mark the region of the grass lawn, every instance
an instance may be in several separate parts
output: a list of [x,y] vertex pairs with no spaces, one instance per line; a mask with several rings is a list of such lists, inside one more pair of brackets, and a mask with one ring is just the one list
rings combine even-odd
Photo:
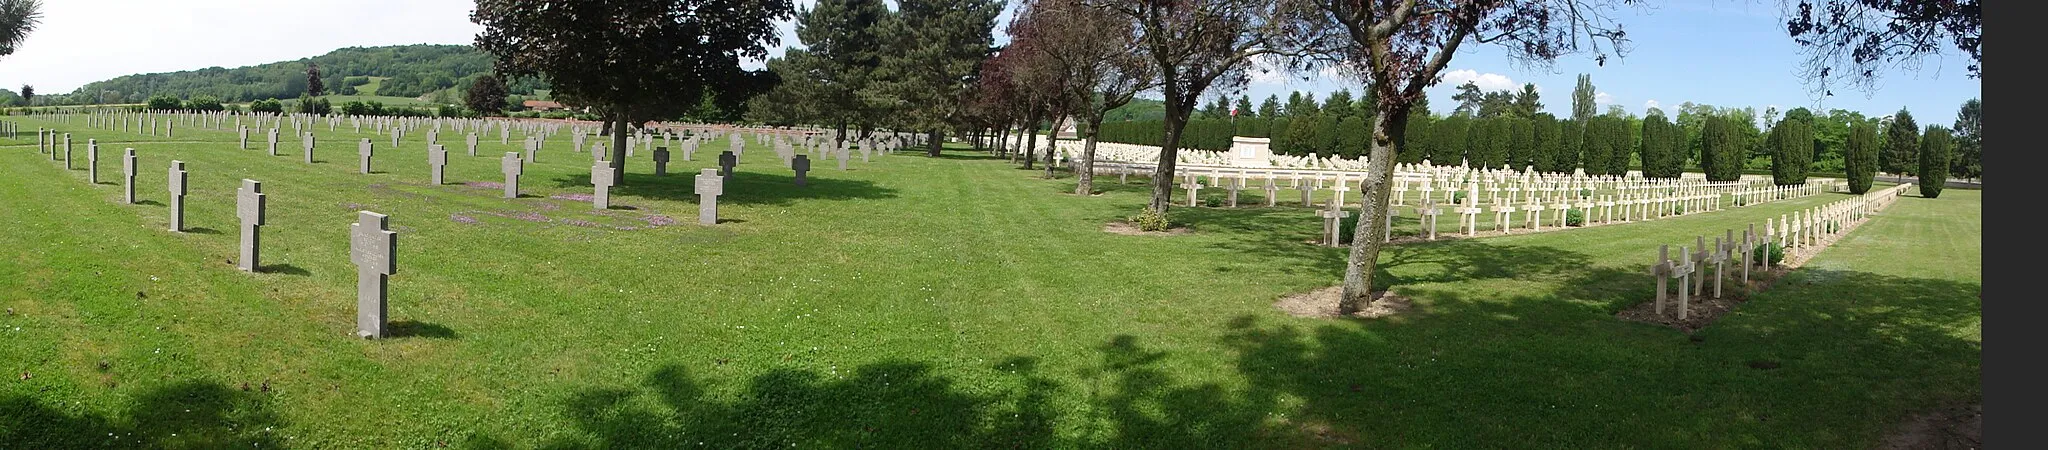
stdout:
[[389,79],[389,77],[368,77],[368,83],[356,87],[358,95],[367,96],[376,96],[381,86],[382,81]]
[[[277,156],[235,148],[233,133],[181,127],[173,140],[66,124],[82,166],[85,138],[100,138],[102,186],[34,151],[32,134],[0,148],[0,274],[0,364],[0,440],[6,447],[679,448],[804,448],[1689,447],[1870,448],[1892,422],[1917,409],[1980,399],[1980,192],[1951,189],[1938,201],[1909,197],[1693,340],[1670,328],[1619,321],[1613,313],[1651,297],[1654,248],[1841,198],[1837,193],[1642,223],[1537,234],[1404,245],[1384,252],[1381,278],[1416,300],[1418,312],[1378,321],[1291,318],[1270,305],[1276,297],[1335,284],[1346,250],[1308,246],[1322,225],[1300,208],[1176,208],[1192,235],[1126,236],[1101,232],[1104,223],[1134,213],[1148,198],[1136,178],[1097,197],[1072,196],[1072,177],[1050,180],[971,150],[930,159],[913,150],[840,169],[818,158],[807,188],[796,188],[770,149],[750,143],[719,204],[724,224],[697,226],[691,175],[714,161],[722,141],[654,177],[648,151],[634,156],[607,212],[589,207],[589,155],[567,152],[567,137],[556,137],[525,172],[522,199],[499,199],[499,174],[497,157],[520,146],[485,136],[474,159],[451,129],[448,185],[429,186],[422,131],[390,150],[388,137],[319,131],[318,163],[306,165],[294,144]],[[393,339],[354,339],[355,268],[348,263],[348,226],[363,209],[389,214],[400,243],[390,290]],[[262,274],[237,272],[233,193],[242,177],[262,181],[269,200]],[[188,163],[187,234],[166,231],[165,169],[173,158]],[[137,205],[120,205],[118,152],[138,149]],[[377,142],[376,174],[356,174],[355,139]],[[27,131],[53,123],[12,117]]]
[[[429,103],[415,98],[366,95],[329,95],[321,97],[328,100],[332,107],[339,109],[341,104],[351,101],[361,101],[366,103],[373,101],[380,102],[387,106],[411,106],[428,105]],[[297,99],[285,99],[292,105],[296,105]]]

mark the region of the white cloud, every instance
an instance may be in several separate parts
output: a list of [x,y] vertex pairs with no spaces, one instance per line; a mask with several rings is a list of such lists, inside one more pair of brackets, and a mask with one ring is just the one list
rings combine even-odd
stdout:
[[1663,105],[1656,100],[1652,99],[1645,102],[1645,109],[1659,108]]
[[1252,84],[1264,84],[1273,85],[1284,84],[1289,81],[1288,76],[1279,66],[1276,62],[1264,57],[1254,57],[1251,62],[1251,66],[1248,70]]
[[1518,90],[1522,84],[1514,82],[1509,76],[1492,73],[1480,73],[1470,69],[1460,69],[1446,72],[1442,76],[1442,86],[1447,86],[1455,88],[1469,81],[1476,85],[1483,91],[1488,92],[1506,90]]
[[1605,92],[1596,92],[1594,100],[1597,105],[1606,105],[1614,102],[1613,97]]

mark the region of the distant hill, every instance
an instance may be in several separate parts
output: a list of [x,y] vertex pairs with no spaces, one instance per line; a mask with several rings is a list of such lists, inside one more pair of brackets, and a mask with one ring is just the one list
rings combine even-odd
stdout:
[[[307,88],[306,69],[308,64],[319,64],[325,89],[332,94],[354,95],[355,88],[376,81],[375,93],[380,96],[419,97],[440,90],[465,87],[477,76],[491,70],[494,57],[467,45],[420,45],[342,48],[321,56],[231,69],[216,67],[177,72],[129,75],[87,84],[56,102],[72,104],[140,103],[157,94],[166,94],[184,99],[199,95],[213,96],[225,102],[244,102],[268,98],[291,99],[299,97]],[[514,94],[528,94],[547,87],[534,80],[518,80],[510,86]]]

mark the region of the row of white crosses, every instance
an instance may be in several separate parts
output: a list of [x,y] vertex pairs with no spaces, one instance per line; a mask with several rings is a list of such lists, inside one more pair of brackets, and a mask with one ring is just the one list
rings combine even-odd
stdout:
[[1748,183],[1730,192],[1733,203],[1737,206],[1747,206],[1811,196],[1826,192],[1836,192],[1845,182],[1841,180],[1828,179],[1830,180],[1816,180],[1798,185],[1776,185],[1768,183]]
[[[1670,245],[1660,245],[1658,259],[1648,270],[1658,283],[1653,312],[1663,317],[1668,306],[1675,310],[1676,319],[1689,319],[1691,299],[1704,296],[1707,270],[1713,269],[1712,298],[1722,297],[1722,283],[1730,264],[1740,266],[1743,285],[1748,286],[1751,268],[1768,269],[1772,262],[1759,249],[1772,244],[1782,249],[1817,246],[1831,238],[1848,232],[1850,226],[1889,206],[1911,185],[1906,184],[1781,216],[1776,222],[1766,219],[1764,233],[1758,234],[1756,224],[1750,224],[1738,241],[1734,230],[1727,230],[1709,246],[1704,236],[1697,237],[1693,247],[1679,247],[1678,259],[1671,259]],[[1667,284],[1675,277],[1678,288],[1674,299]]]
[[1797,249],[1804,250],[1809,255],[1830,239],[1847,232],[1851,225],[1888,206],[1912,184],[1902,184],[1881,190],[1815,207],[1807,208],[1781,215],[1775,222],[1766,219],[1766,228],[1769,241],[1788,251]]

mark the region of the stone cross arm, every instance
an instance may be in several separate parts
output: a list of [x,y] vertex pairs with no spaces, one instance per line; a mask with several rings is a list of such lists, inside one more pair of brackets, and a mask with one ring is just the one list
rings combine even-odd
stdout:
[[385,275],[395,274],[396,233],[388,230],[388,216],[368,211],[359,211],[359,223],[351,224],[351,260],[362,270]]

